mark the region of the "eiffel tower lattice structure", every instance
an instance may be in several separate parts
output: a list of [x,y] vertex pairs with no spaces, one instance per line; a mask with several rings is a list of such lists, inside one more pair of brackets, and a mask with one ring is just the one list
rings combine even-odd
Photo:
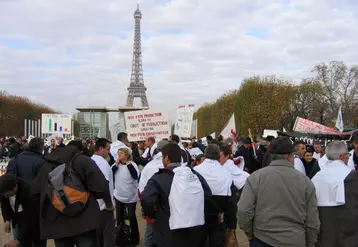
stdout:
[[139,9],[139,4],[137,4],[137,8],[134,14],[135,23],[134,42],[132,69],[131,75],[130,86],[126,89],[128,89],[128,94],[126,104],[126,106],[133,107],[134,98],[140,98],[142,107],[149,107],[147,98],[146,93],[147,88],[144,86],[143,71],[142,62],[141,39],[141,21],[142,15]]

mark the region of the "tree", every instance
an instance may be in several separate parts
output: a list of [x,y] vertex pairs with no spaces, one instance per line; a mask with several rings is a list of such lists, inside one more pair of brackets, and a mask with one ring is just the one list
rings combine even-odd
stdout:
[[337,113],[341,105],[343,111],[345,126],[358,127],[358,108],[357,104],[358,98],[358,67],[356,65],[349,67],[342,62],[337,61],[333,61],[327,64],[323,63],[317,64],[312,71],[316,74],[313,79],[323,87],[323,100],[327,110],[327,114],[324,123],[328,125],[334,125],[334,120],[336,119]]
[[10,95],[4,91],[0,91],[0,136],[22,135],[24,130],[24,120],[29,119],[36,120],[41,118],[41,113],[57,113],[49,107],[43,105],[32,103],[28,98]]

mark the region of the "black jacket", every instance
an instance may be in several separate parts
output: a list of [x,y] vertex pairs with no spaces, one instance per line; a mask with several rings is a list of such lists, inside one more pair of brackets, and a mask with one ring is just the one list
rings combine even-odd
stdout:
[[[149,217],[156,220],[154,227],[154,241],[158,247],[183,247],[181,246],[190,247],[201,247],[202,241],[205,241],[205,228],[201,226],[184,229],[174,230],[170,230],[169,225],[169,221],[170,211],[168,198],[169,196],[174,175],[173,171],[169,168],[165,168],[158,171],[148,182],[144,190],[141,194],[141,203],[145,213]],[[203,177],[195,171],[193,171],[201,181],[206,197],[211,195],[211,190]]]
[[24,152],[20,154],[17,158],[18,158],[17,171],[17,176],[23,180],[29,183],[31,183],[34,181],[42,167],[44,166],[45,162],[45,161],[44,157],[40,154],[35,152],[29,151],[24,151]]
[[321,223],[321,227],[319,237],[317,242],[316,247],[358,247],[358,229],[357,225],[358,219],[358,171],[352,171],[346,178],[344,181],[345,187],[345,195],[346,201],[345,205],[341,206],[331,207],[318,207],[319,212],[319,216]]
[[60,148],[46,157],[47,162],[41,170],[39,175],[34,182],[32,192],[33,200],[36,201],[40,211],[40,219],[41,239],[57,239],[67,237],[74,236],[99,228],[101,222],[99,205],[96,199],[103,198],[105,202],[111,203],[108,182],[101,171],[92,159],[84,155],[78,156],[73,162],[72,166],[79,176],[87,189],[91,194],[86,206],[85,210],[75,217],[69,217],[62,214],[54,208],[47,195],[48,175],[55,167],[69,161],[78,151],[77,147],[70,146],[68,147]]
[[306,175],[311,178],[313,177],[310,177],[311,175],[312,170],[317,168],[313,168],[315,167],[319,167],[318,162],[319,161],[314,158],[313,159],[311,162],[307,162],[305,159],[301,159],[304,166],[305,167]]
[[[26,241],[37,240],[39,239],[39,228],[38,215],[34,204],[31,198],[31,188],[29,184],[22,180],[18,179],[18,190],[16,195],[15,208],[15,213],[11,207],[9,199],[1,196],[1,208],[4,220],[5,221],[11,221],[13,226],[17,225],[18,233],[18,240],[22,243]],[[21,205],[23,210],[18,213],[19,205]]]

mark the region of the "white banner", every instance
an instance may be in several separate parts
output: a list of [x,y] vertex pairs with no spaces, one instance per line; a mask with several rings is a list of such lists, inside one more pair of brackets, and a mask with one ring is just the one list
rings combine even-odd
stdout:
[[351,134],[351,132],[342,133],[338,130],[331,128],[328,127],[318,123],[308,120],[303,118],[297,117],[293,130],[299,132],[317,134],[331,134],[336,135],[334,134],[342,135]]
[[42,134],[71,134],[72,132],[72,118],[70,114],[42,114]]
[[128,137],[129,141],[139,141],[144,140],[149,137],[155,137],[157,142],[165,138],[169,138],[170,134],[170,127],[168,119],[168,113],[164,111],[158,110],[144,110],[142,111],[134,111],[125,113],[125,118],[126,132],[128,133]]
[[194,104],[188,104],[186,105],[179,105],[177,111],[177,117],[175,125],[174,133],[180,137],[185,137],[189,138],[192,137],[191,134],[192,125],[193,121],[194,108]]
[[227,124],[221,132],[220,135],[222,135],[224,139],[231,138],[233,138],[235,141],[234,132],[236,136],[235,118],[234,114],[233,113],[229,120]]

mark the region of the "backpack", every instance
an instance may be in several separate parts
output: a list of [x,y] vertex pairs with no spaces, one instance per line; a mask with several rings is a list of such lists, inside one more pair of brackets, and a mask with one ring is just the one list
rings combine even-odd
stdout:
[[132,246],[131,235],[131,230],[129,225],[127,225],[124,221],[120,223],[118,227],[116,227],[116,247],[125,247]]
[[82,153],[78,153],[68,162],[56,167],[48,176],[48,194],[50,201],[54,207],[56,209],[64,215],[68,216],[73,217],[77,215],[83,211],[89,198],[90,194],[87,190],[76,171],[75,172],[72,166],[74,160]]

